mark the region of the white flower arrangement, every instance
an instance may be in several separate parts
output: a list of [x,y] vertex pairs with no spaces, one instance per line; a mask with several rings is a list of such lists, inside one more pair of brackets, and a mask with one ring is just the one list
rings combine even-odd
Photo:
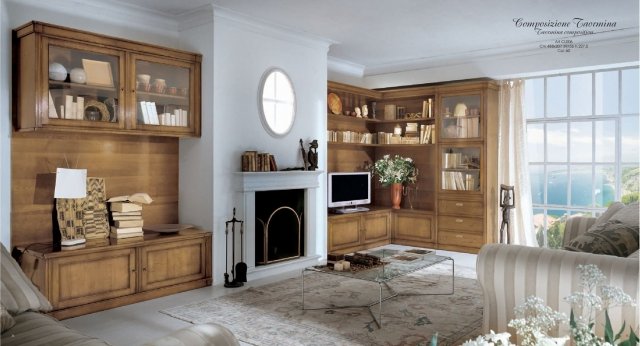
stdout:
[[[631,327],[628,340],[618,341],[626,327],[624,323],[619,332],[615,335],[609,320],[607,309],[614,306],[635,306],[634,300],[627,294],[617,287],[601,284],[607,279],[596,265],[577,265],[581,280],[580,286],[583,291],[575,292],[564,299],[572,305],[570,320],[571,335],[559,338],[548,337],[547,332],[560,323],[566,322],[567,318],[564,314],[555,311],[545,305],[543,300],[534,296],[528,297],[525,302],[514,309],[516,318],[510,321],[508,326],[515,329],[521,338],[521,345],[538,346],[551,346],[564,345],[570,338],[576,346],[631,346],[638,345],[639,340]],[[462,346],[503,346],[512,345],[509,340],[511,334],[507,333],[496,334],[492,330],[491,333],[465,342]],[[603,309],[605,313],[605,332],[603,337],[597,336],[593,329],[595,322],[595,315]]]
[[397,155],[392,158],[388,155],[384,155],[383,158],[375,162],[373,169],[374,174],[378,175],[380,181],[385,187],[394,183],[416,183],[418,173],[414,162],[411,158],[407,158]]

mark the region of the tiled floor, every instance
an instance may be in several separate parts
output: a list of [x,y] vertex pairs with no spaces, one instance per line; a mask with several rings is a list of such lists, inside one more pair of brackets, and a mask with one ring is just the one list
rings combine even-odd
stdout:
[[[121,345],[125,346],[138,345],[156,339],[173,331],[190,325],[189,323],[173,318],[159,312],[163,309],[206,299],[218,297],[251,287],[255,287],[291,277],[298,277],[301,272],[295,271],[277,277],[250,282],[241,288],[225,288],[219,285],[198,289],[152,300],[65,320],[64,324],[85,334],[103,339],[115,346]],[[475,268],[476,255],[437,250],[438,254],[453,257],[456,267],[462,267]]]

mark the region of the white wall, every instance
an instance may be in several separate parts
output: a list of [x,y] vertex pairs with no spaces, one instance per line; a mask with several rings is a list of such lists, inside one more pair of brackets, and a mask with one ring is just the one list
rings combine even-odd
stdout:
[[[299,138],[306,143],[311,139],[317,139],[321,145],[319,149],[320,170],[326,170],[326,112],[327,44],[288,34],[265,26],[261,26],[215,8],[214,24],[213,93],[214,104],[213,139],[213,206],[214,252],[214,281],[219,284],[223,280],[224,266],[224,222],[232,218],[232,208],[241,206],[233,186],[233,173],[241,170],[240,163],[241,153],[246,150],[261,150],[274,154],[279,168],[303,166],[299,148]],[[260,80],[264,72],[270,67],[280,67],[290,76],[296,95],[296,119],[290,133],[282,138],[271,137],[263,128],[258,114],[258,89]],[[315,253],[324,255],[326,246],[326,210],[324,201],[326,178],[323,174],[317,202],[318,206],[316,228],[318,248]],[[244,218],[240,209],[238,219]]]
[[10,153],[11,119],[9,101],[9,91],[11,88],[10,70],[11,72],[11,34],[9,29],[8,18],[5,3],[3,0],[0,4],[0,107],[0,242],[10,248],[10,189],[11,183],[10,172],[11,168],[10,159]]

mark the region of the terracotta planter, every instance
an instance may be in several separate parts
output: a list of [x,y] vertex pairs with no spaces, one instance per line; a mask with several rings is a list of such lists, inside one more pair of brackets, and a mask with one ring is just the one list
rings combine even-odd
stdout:
[[395,209],[400,209],[400,206],[402,195],[403,186],[402,183],[394,183],[390,186],[391,198],[392,208]]

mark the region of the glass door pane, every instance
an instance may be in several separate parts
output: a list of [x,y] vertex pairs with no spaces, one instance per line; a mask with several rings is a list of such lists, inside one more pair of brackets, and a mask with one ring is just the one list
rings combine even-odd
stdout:
[[481,186],[480,182],[481,160],[480,155],[481,147],[443,147],[441,150],[441,190],[481,191]]
[[443,97],[440,109],[441,114],[440,119],[441,120],[440,135],[442,139],[481,138],[481,126],[482,108],[480,95],[463,95],[459,96]]
[[48,49],[48,64],[49,68],[48,81],[48,116],[49,122],[58,121],[52,119],[64,119],[64,121],[73,121],[73,126],[104,126],[108,124],[115,125],[119,122],[120,86],[119,69],[120,56],[104,54],[98,52],[71,48],[59,45],[51,44]]
[[136,118],[136,123],[140,125],[147,125],[181,127],[190,127],[189,86],[190,72],[189,68],[147,61],[138,59],[135,64],[135,71],[136,105],[137,109]]

